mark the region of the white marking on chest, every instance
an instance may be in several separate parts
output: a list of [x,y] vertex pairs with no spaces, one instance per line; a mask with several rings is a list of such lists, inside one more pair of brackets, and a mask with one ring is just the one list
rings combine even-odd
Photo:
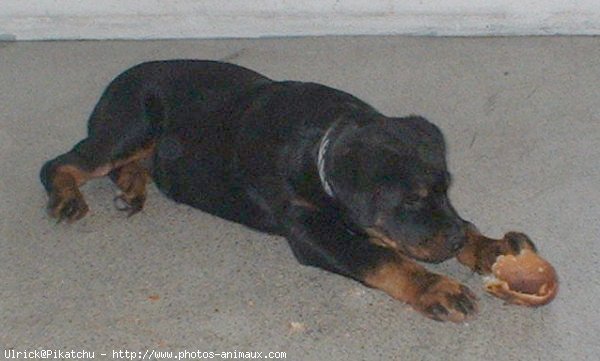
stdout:
[[326,132],[322,138],[319,145],[317,161],[319,177],[324,190],[329,196],[333,197],[333,192],[331,186],[327,180],[325,169],[325,159],[326,153],[330,144],[330,139],[329,137],[334,127],[332,125]]

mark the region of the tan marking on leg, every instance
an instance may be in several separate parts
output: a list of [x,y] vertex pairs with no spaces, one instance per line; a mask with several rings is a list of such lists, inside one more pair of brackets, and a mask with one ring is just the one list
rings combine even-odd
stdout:
[[75,166],[66,164],[68,165],[62,165],[57,167],[55,171],[54,179],[52,181],[53,186],[64,187],[78,187],[86,183],[89,179],[93,178],[95,173],[102,172],[106,170],[98,168],[98,170],[94,172],[87,172]]
[[57,167],[50,182],[51,186],[49,197],[48,207],[50,215],[60,221],[66,219],[69,223],[82,218],[90,210],[78,188],[91,179],[105,176],[112,170],[116,168],[122,167],[129,163],[138,161],[149,157],[153,155],[155,147],[155,142],[153,141],[126,157],[100,166],[90,171],[86,171],[72,164],[65,164]]
[[364,283],[368,286],[382,290],[394,298],[410,304],[414,304],[416,300],[420,288],[414,279],[414,275],[428,271],[413,261],[403,257],[396,261],[386,262],[382,264],[375,269],[364,278]]
[[118,169],[118,174],[116,183],[122,192],[129,194],[141,194],[145,193],[145,187],[151,180],[150,174],[146,168],[142,166],[137,162],[133,162],[125,165]]
[[145,203],[147,193],[146,188],[147,184],[151,181],[151,176],[148,170],[137,161],[128,163],[117,169],[117,175],[116,184],[122,192],[115,200],[119,199],[126,203],[127,206],[122,208],[116,207],[121,210],[127,210],[130,216],[142,210]]
[[71,165],[64,165],[57,168],[51,182],[51,190],[49,196],[48,209],[51,217],[56,218],[60,221],[66,219],[69,223],[82,218],[90,210],[85,202],[83,196],[79,190],[79,186],[85,183],[90,177],[89,173],[83,171]]
[[[153,155],[155,151],[156,141],[152,140],[145,145],[131,154],[121,159],[116,160],[111,162],[109,172],[113,169],[120,168],[126,164],[143,160],[149,158]],[[107,172],[105,175],[109,173]]]
[[313,211],[317,211],[318,207],[312,203],[303,198],[297,197],[298,198],[293,198],[290,203],[294,206],[305,208]]
[[391,248],[397,250],[399,250],[397,242],[393,240],[388,237],[382,232],[375,228],[368,228],[365,230],[370,237],[369,241],[374,244],[378,245],[382,247]]
[[401,241],[397,241],[388,237],[386,233],[382,231],[379,225],[380,221],[377,221],[374,226],[364,230],[370,237],[370,242],[380,246],[393,249],[405,255],[409,255],[412,257],[426,262],[437,261],[448,258],[448,256],[444,254],[435,253],[431,250],[438,250],[443,249],[445,241],[445,236],[441,234],[435,236],[431,245],[427,247],[411,246]]

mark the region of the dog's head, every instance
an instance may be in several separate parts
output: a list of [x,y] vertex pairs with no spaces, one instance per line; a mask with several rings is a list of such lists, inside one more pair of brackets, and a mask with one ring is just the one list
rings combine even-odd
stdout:
[[460,218],[448,199],[447,192],[450,182],[450,175],[447,170],[443,135],[437,127],[421,117],[412,116],[405,118],[383,118],[361,126],[355,125],[345,126],[330,143],[325,172],[328,185],[352,222],[375,239],[417,259],[432,262],[440,262],[455,255],[465,243],[467,223]]

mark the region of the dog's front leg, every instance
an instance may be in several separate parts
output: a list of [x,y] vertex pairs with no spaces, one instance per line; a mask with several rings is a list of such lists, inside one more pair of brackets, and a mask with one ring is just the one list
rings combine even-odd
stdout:
[[435,320],[461,322],[477,311],[476,298],[470,290],[456,281],[444,276],[430,272],[424,267],[393,249],[382,246],[380,242],[372,240],[366,235],[348,230],[336,211],[319,209],[304,202],[294,202],[286,213],[286,223],[287,237],[296,258],[303,264],[314,266],[355,279],[370,287],[380,289],[397,299],[410,304],[414,309]]

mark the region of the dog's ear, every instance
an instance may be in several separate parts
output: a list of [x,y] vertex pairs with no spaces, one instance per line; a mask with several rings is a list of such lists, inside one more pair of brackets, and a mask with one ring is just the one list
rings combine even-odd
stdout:
[[421,116],[411,116],[403,118],[399,118],[398,121],[402,131],[405,135],[404,139],[410,140],[419,158],[429,164],[433,165],[437,168],[445,168],[445,158],[446,146],[443,134],[437,126]]
[[442,133],[440,129],[434,124],[425,118],[420,116],[412,115],[407,117],[401,118],[397,118],[400,122],[407,125],[409,130],[410,129],[421,137],[425,137],[437,143],[444,143],[444,138]]

